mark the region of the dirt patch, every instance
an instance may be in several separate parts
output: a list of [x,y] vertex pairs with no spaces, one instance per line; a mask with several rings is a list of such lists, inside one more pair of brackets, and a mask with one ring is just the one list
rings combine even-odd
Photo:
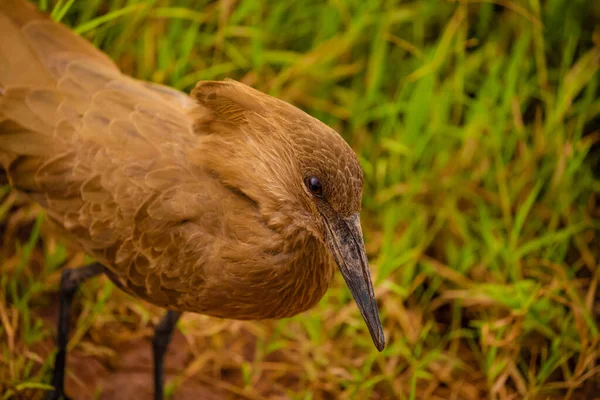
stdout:
[[[66,393],[74,400],[89,400],[93,399],[104,400],[133,400],[152,399],[154,383],[153,378],[153,366],[151,340],[142,338],[134,340],[125,341],[115,344],[111,344],[111,349],[119,356],[114,358],[114,363],[102,362],[98,358],[76,349],[68,353],[67,368]],[[198,399],[217,400],[237,398],[234,394],[225,390],[196,380],[192,377],[184,380],[179,384],[172,398],[178,400],[194,400]],[[193,356],[182,333],[176,330],[173,335],[165,360],[165,381],[166,385],[184,369]],[[38,344],[36,351],[40,356],[49,357],[55,349],[54,339],[50,338]],[[56,305],[43,310],[42,317],[46,324],[54,328],[58,310]]]
[[[153,398],[153,379],[152,356],[150,341],[140,340],[124,343],[115,349],[119,355],[117,368],[108,367],[93,357],[74,352],[68,359],[68,369],[76,372],[76,377],[70,373],[66,385],[66,389],[69,395],[78,400],[94,399],[96,394],[100,393],[99,399],[104,400],[121,399],[126,400],[149,399]],[[176,331],[166,357],[166,366],[165,370],[166,382],[173,378],[178,372],[185,368],[185,362],[191,355],[187,349],[186,342],[182,334]],[[190,379],[183,382],[176,392],[175,399],[182,400],[200,399],[217,400],[229,398],[228,394],[217,388],[213,388]]]

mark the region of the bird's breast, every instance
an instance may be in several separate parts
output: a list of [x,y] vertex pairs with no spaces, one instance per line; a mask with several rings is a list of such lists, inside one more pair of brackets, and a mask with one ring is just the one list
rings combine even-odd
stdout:
[[164,276],[146,276],[145,280],[148,284],[140,285],[131,280],[120,281],[118,285],[151,303],[185,312],[193,312],[223,318],[244,320],[255,319],[274,319],[290,317],[313,307],[324,295],[332,280],[334,269],[334,262],[325,248],[318,241],[310,239],[298,246],[272,245],[261,247],[242,242],[222,246],[214,250],[214,260],[206,260],[196,268],[183,268],[173,265],[171,269],[179,269],[176,282]]
[[270,245],[267,250],[243,260],[230,260],[229,265],[223,265],[219,280],[210,282],[194,303],[205,306],[200,312],[213,316],[237,319],[273,319],[289,317],[314,307],[325,293],[331,282],[334,270],[332,258],[324,247],[316,240],[310,239],[295,247],[282,246],[278,249]]

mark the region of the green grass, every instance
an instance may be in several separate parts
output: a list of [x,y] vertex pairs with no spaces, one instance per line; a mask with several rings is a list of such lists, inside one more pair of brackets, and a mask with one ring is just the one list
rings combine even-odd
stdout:
[[[369,399],[583,399],[600,392],[600,295],[598,291],[600,247],[600,218],[598,144],[600,137],[600,27],[600,2],[584,0],[473,1],[381,1],[373,0],[237,1],[133,0],[39,1],[41,6],[108,53],[128,74],[188,91],[198,80],[234,78],[295,104],[339,131],[357,152],[366,175],[363,214],[365,236],[388,345],[381,354],[374,349],[363,322],[340,276],[316,309],[291,319],[270,323],[222,321],[188,315],[180,324],[192,355],[168,389],[175,394],[186,381],[197,380],[240,397],[265,398],[276,395],[296,399],[344,398]],[[55,327],[39,316],[54,300],[61,266],[82,263],[83,257],[58,244],[37,220],[37,211],[3,188],[1,211],[3,232],[0,284],[0,385],[4,398],[37,396],[49,378],[49,359],[39,355],[36,345],[49,340]],[[148,337],[160,311],[122,294],[104,279],[87,284],[79,298],[78,321],[70,345],[109,364],[119,357],[112,347],[124,337]],[[224,378],[224,370],[233,370],[238,378]],[[250,346],[252,357],[242,356],[243,346]],[[20,225],[27,234],[13,234]]]

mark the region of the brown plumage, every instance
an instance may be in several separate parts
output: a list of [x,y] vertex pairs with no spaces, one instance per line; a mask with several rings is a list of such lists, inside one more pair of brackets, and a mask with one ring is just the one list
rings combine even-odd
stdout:
[[51,21],[22,0],[0,0],[0,160],[12,186],[43,206],[56,227],[104,265],[106,274],[122,289],[149,302],[173,310],[237,319],[286,318],[313,307],[323,296],[332,279],[336,263],[342,271],[380,351],[384,343],[358,219],[362,194],[363,174],[354,152],[335,131],[289,104],[234,81],[200,82],[189,96],[178,91],[124,76],[109,58],[63,26]]

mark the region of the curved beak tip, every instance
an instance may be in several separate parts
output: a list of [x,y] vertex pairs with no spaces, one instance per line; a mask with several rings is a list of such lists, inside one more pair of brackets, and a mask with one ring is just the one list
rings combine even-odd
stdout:
[[382,334],[382,336],[378,340],[374,341],[375,346],[379,352],[383,351],[383,350],[385,347],[385,339]]
[[[374,304],[374,312],[371,312],[363,314],[363,317],[366,323],[373,342],[378,351],[382,351],[385,347],[385,337],[382,326],[376,306]],[[359,306],[359,309],[366,311],[363,307]]]

